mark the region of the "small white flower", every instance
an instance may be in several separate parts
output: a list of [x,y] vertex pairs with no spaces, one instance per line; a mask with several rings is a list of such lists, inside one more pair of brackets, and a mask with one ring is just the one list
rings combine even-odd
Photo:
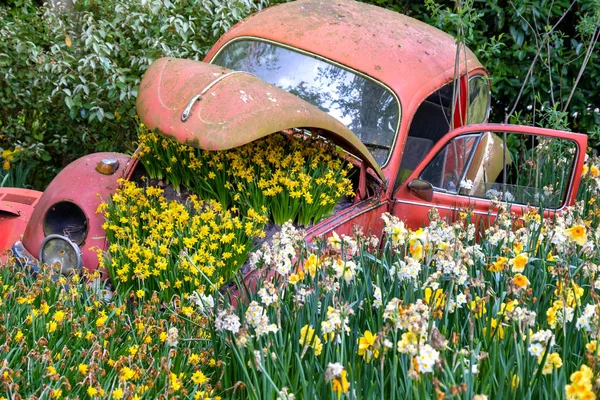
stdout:
[[420,372],[425,373],[432,372],[436,362],[439,360],[439,352],[432,348],[428,343],[424,345],[420,346],[419,351],[417,358],[417,362]]
[[348,283],[352,280],[355,274],[355,271],[359,268],[355,262],[351,261],[345,261],[341,259],[338,259],[334,262],[333,267],[336,273],[336,276],[338,279],[343,277],[344,280]]
[[343,370],[344,370],[343,366],[339,363],[329,363],[327,368],[325,372],[325,381],[329,381],[341,375]]
[[544,350],[544,347],[538,343],[533,343],[529,346],[528,350],[532,356],[538,357],[543,354]]
[[230,314],[226,311],[222,311],[217,317],[215,321],[215,329],[218,331],[222,331],[224,330],[232,332],[235,334],[237,334],[241,326],[239,317],[235,314]]
[[172,347],[173,347],[177,346],[178,342],[178,329],[175,327],[171,327],[168,331],[167,344]]
[[381,289],[377,286],[373,284],[374,291],[373,296],[374,297],[373,306],[377,309],[382,306],[382,296]]
[[456,298],[457,307],[461,309],[463,305],[467,303],[467,299],[465,294],[464,293],[460,293]]
[[193,292],[190,296],[190,301],[194,303],[197,307],[200,312],[204,314],[208,310],[212,310],[215,304],[213,296],[211,295],[198,294],[197,292]]

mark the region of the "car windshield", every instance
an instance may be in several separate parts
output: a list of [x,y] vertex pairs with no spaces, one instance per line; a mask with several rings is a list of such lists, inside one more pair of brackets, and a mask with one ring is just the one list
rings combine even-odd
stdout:
[[381,166],[386,164],[395,139],[400,115],[399,105],[394,95],[388,90],[372,81],[336,65],[312,56],[262,41],[245,39],[228,43],[217,55],[211,63],[231,69],[251,73],[262,80],[289,92],[309,102],[340,121],[358,136]]

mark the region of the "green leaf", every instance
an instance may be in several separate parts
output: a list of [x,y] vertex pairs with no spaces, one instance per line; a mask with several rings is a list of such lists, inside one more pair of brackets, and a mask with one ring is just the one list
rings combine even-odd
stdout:
[[70,96],[66,96],[64,100],[66,105],[70,110],[73,106],[73,101],[71,97]]

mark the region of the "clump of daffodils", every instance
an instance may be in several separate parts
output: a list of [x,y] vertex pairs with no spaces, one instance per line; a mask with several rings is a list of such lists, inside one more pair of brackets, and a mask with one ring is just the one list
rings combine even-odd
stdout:
[[10,170],[11,166],[11,164],[18,155],[22,150],[22,148],[18,147],[13,148],[15,149],[7,149],[3,150],[0,156],[3,161],[2,165],[2,169],[5,170]]
[[202,292],[207,288],[211,290],[231,278],[246,260],[254,238],[264,236],[263,228],[267,218],[251,208],[245,216],[225,209],[215,200],[203,201],[192,195],[186,204],[168,200],[164,197],[162,189],[150,186],[143,188],[130,181],[121,181],[121,186],[107,203],[102,203],[98,210],[104,214],[106,221],[104,227],[110,245],[107,252],[99,252],[101,266],[106,268],[114,284],[126,293],[130,290],[156,290],[163,294]]
[[203,199],[216,199],[226,208],[267,210],[276,224],[281,225],[289,220],[305,225],[317,222],[332,213],[335,206],[341,198],[354,196],[354,191],[349,177],[353,164],[347,163],[334,145],[319,137],[307,136],[303,134],[275,134],[240,147],[225,151],[203,151],[162,137],[141,127],[139,135],[139,157],[151,178],[165,179],[178,190],[183,186]]

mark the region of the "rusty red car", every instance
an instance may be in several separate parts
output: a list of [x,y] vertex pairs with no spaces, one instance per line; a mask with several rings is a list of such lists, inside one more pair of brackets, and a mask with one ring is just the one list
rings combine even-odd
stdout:
[[[542,207],[550,214],[574,203],[584,162],[587,140],[585,135],[531,127],[487,123],[491,102],[488,72],[471,51],[464,51],[456,64],[457,44],[453,37],[433,27],[395,12],[349,0],[300,0],[266,9],[238,23],[222,36],[202,61],[165,58],[154,61],[141,81],[136,112],[147,127],[179,141],[208,150],[227,150],[280,131],[295,129],[313,131],[344,149],[360,171],[354,201],[308,229],[307,240],[322,234],[350,234],[356,224],[366,232],[378,234],[383,229],[382,214],[388,212],[401,218],[409,227],[418,227],[427,221],[427,212],[434,206],[443,217],[456,218],[459,209],[469,208],[475,216],[493,215],[499,202],[507,202],[515,213],[529,205]],[[118,187],[118,178],[130,179],[141,165],[134,156],[120,153],[96,153],[78,159],[61,171],[43,192],[23,189],[0,189],[0,246],[28,264],[60,262],[64,273],[83,267],[92,272],[99,267],[94,248],[107,249],[102,216],[94,212]]]

